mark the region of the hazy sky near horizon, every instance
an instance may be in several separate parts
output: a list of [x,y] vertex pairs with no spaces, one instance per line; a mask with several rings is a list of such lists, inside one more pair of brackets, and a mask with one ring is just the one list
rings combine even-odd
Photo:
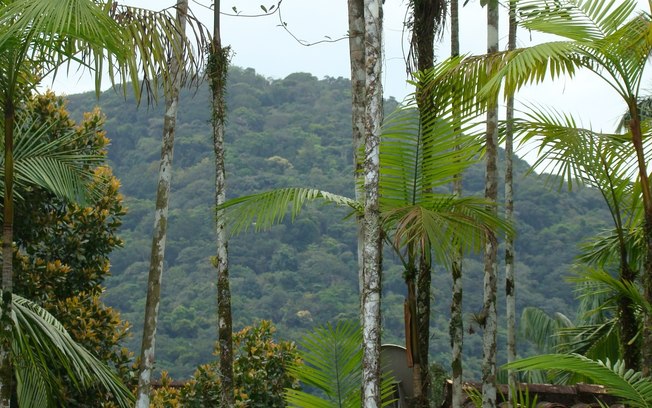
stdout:
[[[343,38],[347,32],[347,2],[343,0],[282,0],[281,13],[263,17],[243,17],[247,15],[262,13],[261,4],[267,7],[277,4],[278,0],[222,0],[222,44],[231,46],[234,53],[232,63],[243,68],[251,67],[265,77],[279,79],[295,72],[308,72],[318,77],[350,77],[347,39],[308,46],[302,45],[281,27],[281,21],[287,23],[287,28],[295,37],[308,43]],[[611,132],[625,109],[615,92],[590,73],[583,73],[572,79],[563,79],[526,89],[517,95],[517,107],[529,104],[548,106],[575,115],[582,126]],[[408,34],[404,31],[403,22],[406,16],[407,0],[386,0],[384,6],[384,54],[383,76],[385,96],[393,96],[400,101],[412,90],[406,83],[405,56],[408,49]],[[471,0],[461,10],[461,53],[480,54],[486,51],[486,13],[477,0]],[[69,94],[90,90],[94,85],[86,79],[60,77],[51,86],[57,91]],[[212,0],[190,0],[190,9],[212,30],[212,10],[208,7]],[[158,10],[174,5],[176,0],[122,0],[124,4]],[[437,44],[437,59],[445,59],[450,53],[449,30],[448,26],[443,41]],[[527,46],[544,39],[520,30],[518,46]],[[507,18],[504,12],[501,16],[501,46],[507,47]],[[652,94],[652,80],[643,85]],[[241,15],[233,17],[233,5]]]

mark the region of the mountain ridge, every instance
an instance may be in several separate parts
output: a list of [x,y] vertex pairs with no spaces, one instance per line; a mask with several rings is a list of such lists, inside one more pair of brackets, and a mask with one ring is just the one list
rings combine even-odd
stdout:
[[[268,80],[251,69],[231,67],[227,84],[227,196],[233,197],[278,187],[307,186],[353,197],[353,177],[349,80],[342,78],[318,79],[307,73],[294,73],[283,79]],[[233,317],[236,330],[259,319],[273,320],[281,338],[295,339],[312,326],[339,318],[357,319],[357,275],[355,227],[344,208],[309,206],[293,224],[287,221],[270,231],[240,236],[230,241],[230,268],[233,297]],[[167,370],[177,378],[189,377],[197,364],[214,359],[212,354],[216,333],[215,273],[210,263],[215,247],[212,231],[213,183],[213,163],[208,90],[205,84],[197,90],[181,93],[175,144],[169,226],[157,346],[158,368]],[[128,211],[120,234],[126,246],[112,256],[112,276],[106,283],[105,301],[118,309],[133,325],[134,335],[128,345],[134,352],[139,348],[146,286],[163,113],[161,106],[136,108],[134,100],[125,100],[117,92],[104,92],[98,102],[92,93],[68,96],[71,113],[78,117],[96,103],[108,117],[105,128],[111,141],[109,160],[122,185]],[[517,221],[517,301],[519,310],[526,305],[572,314],[575,306],[572,287],[562,281],[570,274],[575,244],[608,225],[608,214],[597,192],[582,188],[571,192],[550,190],[538,176],[524,176],[530,166],[517,158],[515,178],[515,214]],[[384,262],[383,322],[386,341],[401,343],[404,288],[400,263],[386,250]],[[448,367],[448,343],[449,274],[440,266],[433,275],[432,357],[435,362]],[[480,310],[482,267],[478,257],[465,260],[465,313]],[[470,194],[481,194],[484,188],[483,167],[473,166],[464,177],[464,190]],[[481,337],[477,332],[465,338],[468,373],[477,371]],[[388,112],[399,104],[391,98],[385,103]],[[527,355],[529,348],[523,344],[518,352]]]

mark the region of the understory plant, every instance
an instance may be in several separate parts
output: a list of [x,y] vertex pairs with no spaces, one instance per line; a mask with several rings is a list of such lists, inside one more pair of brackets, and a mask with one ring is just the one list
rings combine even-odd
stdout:
[[[300,357],[295,343],[288,341],[274,341],[274,334],[276,330],[270,321],[262,321],[254,326],[248,326],[233,335],[234,365],[234,394],[236,407],[259,408],[282,408],[287,406],[284,397],[284,391],[298,389],[299,383],[288,368],[300,365]],[[196,408],[219,406],[221,386],[218,361],[199,366],[191,379],[184,384],[175,384],[165,373],[161,379],[161,387],[154,391],[151,402],[155,407],[173,407]],[[214,354],[219,355],[219,350]]]
[[[362,375],[362,333],[359,324],[353,321],[339,321],[334,325],[330,323],[316,328],[311,332],[305,335],[299,343],[301,360],[290,366],[289,371],[304,387],[303,389],[287,389],[285,397],[290,407],[307,408],[356,408],[361,406],[361,396],[360,387]],[[383,375],[381,387],[382,406],[387,406],[393,402],[393,379],[389,372]]]

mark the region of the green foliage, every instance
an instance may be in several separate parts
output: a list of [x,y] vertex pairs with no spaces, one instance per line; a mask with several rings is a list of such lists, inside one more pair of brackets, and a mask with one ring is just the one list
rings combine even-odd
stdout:
[[[315,328],[303,337],[299,343],[302,349],[300,355],[302,360],[290,366],[289,372],[300,381],[310,392],[298,389],[287,389],[285,399],[291,407],[316,408],[355,408],[361,406],[362,350],[362,333],[358,321],[338,321],[334,326],[330,323]],[[391,398],[394,390],[392,373],[385,373],[381,386],[381,395],[383,399],[383,406],[387,406],[395,401]]]
[[649,407],[652,403],[652,383],[649,378],[643,377],[640,372],[626,369],[622,361],[612,363],[608,360],[604,361],[594,360],[575,354],[548,354],[522,359],[506,366],[518,370],[554,370],[567,371],[587,377],[593,381],[606,387],[609,393],[620,398],[626,406],[635,407]]
[[[276,330],[270,321],[261,321],[258,325],[246,327],[233,335],[234,351],[234,387],[236,407],[267,408],[281,408],[286,406],[283,396],[285,389],[298,389],[299,385],[288,367],[300,364],[299,354],[294,343],[286,341],[276,342],[273,337]],[[152,398],[152,403],[158,407],[174,407],[197,408],[215,406],[219,404],[221,388],[218,373],[218,361],[198,366],[192,378],[179,388],[173,386],[166,373],[162,378],[161,387],[156,390]]]
[[445,400],[446,396],[445,386],[450,376],[449,374],[449,370],[438,363],[432,363],[429,368],[429,373],[431,381],[430,405],[433,407],[441,407]]
[[[353,164],[350,134],[350,83],[346,78],[315,78],[307,74],[294,74],[285,79],[270,80],[250,69],[230,67],[227,88],[229,119],[226,124],[228,197],[235,198],[277,188],[304,186],[326,190],[345,197],[353,197]],[[234,327],[235,331],[263,318],[273,321],[282,339],[299,340],[306,331],[318,323],[358,318],[358,298],[356,232],[350,207],[306,205],[292,224],[289,217],[268,231],[242,234],[229,242]],[[182,305],[196,323],[188,336],[164,320],[157,333],[157,369],[168,370],[174,378],[189,378],[199,364],[212,360],[216,306],[214,286],[196,284],[215,281],[209,258],[214,255],[212,220],[214,164],[210,136],[209,90],[207,85],[194,92],[182,92],[175,145],[175,174],[173,181],[166,258],[166,274],[162,289],[161,316],[169,316]],[[525,175],[530,167],[523,161],[515,161],[516,226],[518,238],[518,260],[519,279],[517,307],[538,306],[547,312],[562,311],[572,316],[577,304],[572,288],[564,279],[570,275],[577,244],[607,225],[609,215],[600,196],[593,190],[581,187],[572,190],[551,191],[539,177]],[[120,234],[126,245],[111,254],[112,276],[107,280],[106,303],[120,310],[123,317],[133,324],[132,332],[140,333],[151,235],[163,108],[135,109],[112,91],[101,95],[100,104],[107,117],[105,128],[111,140],[108,156],[115,174],[121,179],[127,212]],[[405,295],[402,263],[387,251],[384,260],[383,341],[403,343],[403,303]],[[450,279],[446,273],[433,273],[432,356],[441,366],[449,366],[448,305]],[[480,309],[482,264],[475,258],[465,259],[465,314]],[[479,369],[480,337],[477,333],[465,336],[466,371],[472,379]],[[464,179],[465,193],[483,195],[484,173],[481,164],[468,167]],[[69,96],[69,106],[77,119],[95,99],[92,94]],[[131,350],[139,350],[139,336],[134,336],[126,343]],[[386,100],[388,113],[396,108],[396,100]],[[534,350],[525,343],[518,353],[529,354]]]
[[[125,211],[119,191],[120,184],[106,165],[101,162],[89,170],[93,176],[91,188],[94,193],[90,202],[83,206],[70,203],[41,188],[34,187],[22,193],[24,198],[17,205],[17,211],[22,215],[16,219],[14,269],[16,274],[15,291],[47,310],[64,326],[72,338],[102,361],[111,365],[126,383],[130,380],[130,353],[120,345],[127,335],[128,324],[122,321],[117,311],[104,305],[100,297],[104,289],[103,284],[110,271],[109,254],[123,244],[116,234]],[[76,134],[73,147],[84,154],[95,155],[101,159],[105,158],[108,141],[103,130],[104,118],[98,110],[88,113],[79,124],[75,124],[65,109],[64,100],[48,92],[30,99],[25,108],[49,129],[47,136],[51,142],[71,132]],[[80,390],[65,376],[64,366],[53,361],[49,364],[63,376],[58,386],[61,390],[60,402],[81,407],[109,404],[112,399],[111,393],[102,387]]]
[[362,340],[362,335],[358,324],[352,322],[340,321],[335,326],[328,324],[314,329],[300,340],[302,362],[290,367],[290,372],[306,386],[320,391],[325,397],[300,390],[288,390],[286,396],[287,401],[291,406],[302,407],[355,407],[360,406],[360,394],[362,351],[360,347]]
[[133,401],[133,397],[128,388],[123,384],[114,371],[71,338],[64,327],[49,313],[34,303],[17,295],[13,295],[12,317],[14,321],[12,351],[15,360],[15,374],[17,382],[17,395],[19,404],[26,407],[39,406],[67,406],[74,401],[67,394],[73,391],[80,394],[92,389],[92,395],[111,395],[111,401],[108,405],[105,397],[95,400],[89,406],[112,406],[129,407]]

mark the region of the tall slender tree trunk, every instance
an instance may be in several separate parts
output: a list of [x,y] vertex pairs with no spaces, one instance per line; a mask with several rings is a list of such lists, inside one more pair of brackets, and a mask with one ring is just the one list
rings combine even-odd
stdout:
[[[463,286],[462,282],[463,266],[463,254],[460,245],[457,245],[452,265],[452,288],[451,315],[449,329],[451,341],[452,355],[451,359],[452,383],[452,390],[451,401],[454,408],[461,407],[464,398],[463,383],[463,368],[462,363],[464,330],[463,317]],[[460,52],[459,39],[459,4],[458,0],[451,0],[450,6],[451,24],[451,56],[458,56]],[[455,196],[461,197],[463,193],[462,174],[458,174],[454,179],[453,186],[453,192]],[[461,129],[457,128],[456,133]],[[456,120],[457,116],[453,119]]]
[[[366,79],[364,35],[365,24],[364,17],[364,0],[348,0],[349,47],[350,57],[351,81],[352,111],[352,128],[355,195],[356,201],[363,202],[364,198],[364,191],[362,187],[363,167],[363,161],[360,156],[363,151],[365,130],[365,113],[366,109],[365,96],[365,83]],[[363,217],[360,213],[357,217],[358,256],[359,288],[361,292],[364,286],[363,273],[363,252],[364,244]]]
[[[494,408],[496,404],[496,352],[497,318],[496,303],[497,281],[496,273],[497,269],[497,241],[495,233],[491,232],[485,245],[484,262],[483,308],[482,315],[483,342],[482,383],[483,390],[482,395],[482,402],[483,408]],[[486,165],[485,198],[492,203],[497,203],[497,100],[491,102],[487,113],[486,134]],[[487,7],[487,51],[489,54],[498,52],[498,0],[489,0]],[[493,211],[497,211],[494,205]]]
[[[641,192],[643,200],[644,218],[643,224],[646,250],[646,254],[642,279],[643,291],[644,298],[648,303],[652,304],[652,195],[643,144],[643,139],[639,112],[636,98],[632,98],[628,101],[631,118],[629,124],[630,130],[632,134],[632,142],[636,152]],[[641,364],[643,376],[650,376],[652,373],[652,314],[645,309],[643,319],[642,342],[642,360]]]
[[[429,370],[430,316],[430,293],[432,265],[428,260],[430,256],[424,252],[430,249],[421,247],[417,272],[416,303],[417,339],[418,347],[416,351],[418,356],[414,370],[421,370],[415,378],[415,406],[425,408],[429,406],[430,379]],[[416,69],[422,72],[432,69],[434,65],[434,45],[436,34],[439,30],[444,18],[446,6],[446,2],[441,0],[411,0],[413,11],[413,27],[411,51],[416,59]],[[433,99],[429,93],[417,90],[417,104],[422,124],[432,123],[422,118],[432,118],[434,112]],[[427,126],[422,126],[421,131],[425,133],[432,131]]]
[[417,279],[417,314],[416,318],[418,347],[420,375],[420,391],[419,396],[415,395],[416,399],[416,406],[420,408],[429,408],[430,380],[429,360],[430,326],[430,294],[432,265],[429,259],[431,259],[422,247],[419,259],[419,263]]
[[381,291],[381,232],[379,202],[379,145],[383,118],[382,67],[382,0],[364,0],[365,42],[365,63],[366,77],[365,84],[366,92],[364,179],[364,236],[363,261],[362,316],[363,342],[362,392],[363,408],[376,408],[381,406],[380,389],[381,374],[380,365],[381,324],[380,313]]
[[[627,296],[620,296],[618,300],[618,318],[620,325],[620,349],[626,368],[636,371],[641,371],[641,342],[638,335],[640,326],[635,311],[635,306],[631,298]],[[627,249],[621,244],[620,282],[632,285],[636,280],[636,272],[628,265]]]
[[[516,360],[516,304],[515,291],[516,287],[515,276],[515,260],[514,237],[509,233],[505,239],[505,285],[507,328],[507,359],[509,364]],[[512,121],[514,117],[514,95],[510,94],[507,99],[506,116],[507,123],[506,127],[505,152],[506,167],[505,172],[505,215],[506,221],[512,223],[514,218],[513,213],[514,206],[513,191],[513,126]],[[509,0],[509,22],[508,49],[512,52],[516,47],[516,0]],[[513,392],[516,388],[516,371],[511,368],[508,372],[509,396],[509,403],[513,408],[515,399]]]
[[[157,328],[158,316],[167,232],[169,195],[172,173],[173,149],[179,98],[180,78],[179,68],[182,62],[172,57],[170,64],[171,85],[166,91],[166,109],[164,117],[162,144],[157,190],[154,227],[151,250],[145,314],[140,357],[136,408],[148,408],[151,388],[151,377],[155,361],[155,340]],[[188,0],[178,0],[177,5],[177,17],[180,29],[176,40],[178,45],[182,43],[182,37],[185,32],[188,4]]]
[[15,109],[11,96],[5,95],[4,110],[4,159],[5,169],[4,180],[5,192],[3,204],[4,210],[2,245],[3,264],[2,271],[2,302],[0,316],[0,407],[10,407],[12,394],[15,386],[13,364],[11,350],[13,321],[11,317],[12,310],[13,282],[13,231],[14,213],[13,190],[14,165],[13,156],[13,145]]
[[[219,347],[219,374],[222,388],[220,396],[222,408],[230,408],[234,406],[233,350],[232,339],[232,321],[231,298],[228,263],[228,242],[224,209],[216,213],[216,225],[217,255],[214,259],[214,265],[217,270],[218,335]],[[224,135],[226,110],[225,101],[225,91],[230,49],[222,47],[220,27],[220,0],[214,0],[214,26],[213,41],[210,56],[209,71],[212,95],[212,113],[213,139],[215,159],[215,202],[216,206],[223,204],[226,199],[225,149]]]
[[417,284],[419,266],[415,257],[416,252],[414,244],[408,244],[407,252],[408,256],[407,264],[407,268],[404,272],[407,292],[407,296],[404,303],[404,317],[405,329],[406,351],[408,367],[412,367],[413,394],[414,400],[408,403],[412,406],[419,404],[422,393],[422,378],[420,345],[418,333],[417,290],[416,288]]

